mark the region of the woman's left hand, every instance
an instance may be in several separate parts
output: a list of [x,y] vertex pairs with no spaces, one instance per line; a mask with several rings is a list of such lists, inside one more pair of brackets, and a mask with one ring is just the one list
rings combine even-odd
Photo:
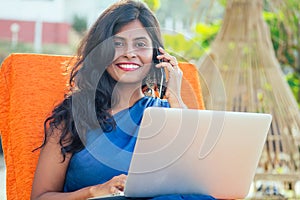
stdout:
[[182,70],[179,68],[177,60],[174,56],[172,56],[166,52],[163,48],[159,47],[160,55],[156,56],[158,60],[162,60],[163,61],[156,65],[157,68],[166,68],[164,69],[168,71],[168,81],[166,87],[166,91],[165,95],[169,102],[171,107],[185,108],[186,106],[182,100],[181,95],[181,86],[183,74]]

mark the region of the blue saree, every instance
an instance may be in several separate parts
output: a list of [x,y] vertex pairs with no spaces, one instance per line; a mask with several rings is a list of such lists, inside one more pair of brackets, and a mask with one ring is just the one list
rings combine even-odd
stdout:
[[[93,130],[88,132],[86,138],[86,145],[84,149],[76,153],[74,153],[70,161],[65,178],[64,191],[67,192],[75,191],[88,186],[99,184],[109,181],[113,177],[122,174],[127,174],[128,171],[138,132],[140,123],[141,122],[144,110],[148,107],[171,107],[167,101],[156,98],[148,97],[144,97],[139,100],[131,107],[123,110],[117,113],[113,116],[116,122],[116,128],[110,132],[104,132],[100,129]],[[152,199],[177,199],[215,199],[211,197],[203,195],[167,195],[165,196],[157,197]]]

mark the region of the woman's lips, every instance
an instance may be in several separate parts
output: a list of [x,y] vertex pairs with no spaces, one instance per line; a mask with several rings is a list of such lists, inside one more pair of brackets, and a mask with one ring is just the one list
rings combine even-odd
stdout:
[[139,67],[140,69],[140,65],[134,64],[117,64],[117,66],[121,69],[125,71],[133,71],[138,69]]

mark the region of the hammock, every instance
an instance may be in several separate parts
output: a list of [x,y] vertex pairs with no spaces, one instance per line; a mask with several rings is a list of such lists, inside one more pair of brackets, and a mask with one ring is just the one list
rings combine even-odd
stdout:
[[228,0],[222,27],[216,38],[212,44],[210,53],[200,60],[198,64],[202,79],[203,95],[205,103],[207,109],[253,112],[269,113],[273,115],[273,120],[257,171],[255,180],[268,180],[285,182],[289,182],[289,186],[293,189],[295,184],[300,178],[299,140],[300,130],[300,117],[297,103],[288,85],[285,80],[278,61],[275,56],[269,30],[262,17],[262,9],[263,4],[262,0]]

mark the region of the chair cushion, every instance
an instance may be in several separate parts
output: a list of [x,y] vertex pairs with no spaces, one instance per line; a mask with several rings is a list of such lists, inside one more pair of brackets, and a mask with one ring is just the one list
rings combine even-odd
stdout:
[[[66,91],[66,84],[69,78],[65,74],[66,70],[65,66],[70,61],[72,57],[68,56],[46,55],[38,54],[12,54],[5,59],[0,70],[0,130],[2,137],[3,148],[6,167],[7,199],[22,199],[26,200],[30,199],[30,194],[35,168],[38,160],[39,150],[33,151],[42,144],[44,134],[43,131],[43,123],[46,118],[51,112],[54,106],[62,100]],[[193,64],[187,63],[178,63],[183,71],[182,94],[183,100],[189,108],[204,109],[204,107],[198,73],[196,68]]]
[[63,74],[63,63],[70,58],[62,56],[54,56],[27,54],[11,54],[2,64],[0,75],[0,126],[6,169],[7,199],[30,199],[30,194],[33,176],[40,151],[32,151],[41,145],[43,140],[43,123],[53,107],[56,104],[63,98],[67,79]]

